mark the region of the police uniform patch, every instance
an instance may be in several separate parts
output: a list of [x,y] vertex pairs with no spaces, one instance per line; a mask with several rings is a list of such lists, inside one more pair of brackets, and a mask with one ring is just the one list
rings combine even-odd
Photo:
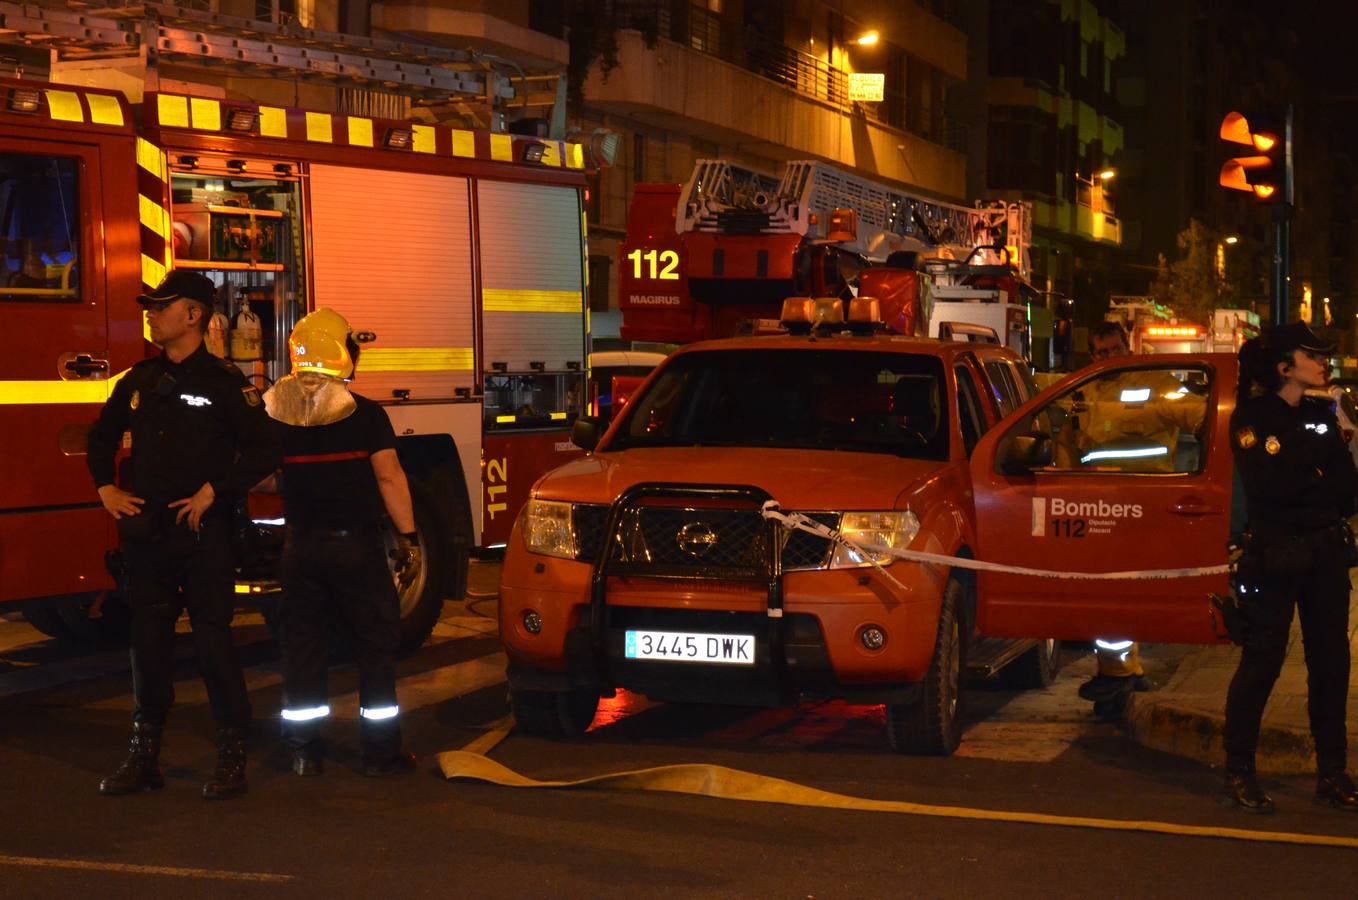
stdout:
[[1249,449],[1257,443],[1257,438],[1252,428],[1246,427],[1236,432],[1236,437],[1238,445],[1243,449]]
[[1280,451],[1281,445],[1278,439],[1274,436],[1270,435],[1265,440],[1264,446],[1267,453],[1271,455],[1275,455]]
[[249,406],[258,406],[262,402],[259,390],[253,386],[242,387],[241,390],[246,401]]

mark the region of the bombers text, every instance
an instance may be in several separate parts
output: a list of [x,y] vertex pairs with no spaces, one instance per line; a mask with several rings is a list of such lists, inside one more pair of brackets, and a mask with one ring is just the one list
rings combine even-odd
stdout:
[[1142,518],[1143,510],[1140,504],[1109,503],[1103,500],[1091,501],[1072,501],[1053,497],[1050,501],[1050,512],[1053,516],[1117,518]]

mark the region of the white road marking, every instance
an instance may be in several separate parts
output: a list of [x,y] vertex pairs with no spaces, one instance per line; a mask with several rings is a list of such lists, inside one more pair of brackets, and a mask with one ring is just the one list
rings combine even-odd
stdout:
[[215,880],[282,883],[294,881],[296,876],[281,874],[177,867],[111,863],[73,859],[0,855],[0,865],[42,868],[54,868],[84,870],[140,875],[152,875]]

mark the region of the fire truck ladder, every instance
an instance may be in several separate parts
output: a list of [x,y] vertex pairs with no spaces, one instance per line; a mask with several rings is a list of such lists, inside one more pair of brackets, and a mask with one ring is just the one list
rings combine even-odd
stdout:
[[[241,71],[324,83],[334,87],[390,92],[428,103],[447,103],[451,97],[476,98],[496,109],[517,95],[511,77],[493,69],[495,58],[474,52],[334,33],[224,15],[163,3],[93,2],[69,5],[65,0],[33,0],[23,3],[0,0],[0,44],[55,51],[56,59],[66,61],[146,57],[149,78],[158,62],[215,68],[232,67]],[[527,77],[520,71],[517,76],[527,91]]]
[[858,216],[856,239],[839,243],[879,263],[894,250],[946,248],[960,259],[967,259],[977,242],[976,235],[1005,233],[1008,243],[1018,251],[1014,264],[1026,275],[1028,246],[1031,239],[1031,214],[1028,205],[1002,202],[969,207],[910,194],[818,161],[789,161],[776,185],[771,176],[735,166],[723,160],[699,160],[681,194],[676,217],[677,232],[697,231],[731,234],[794,233],[818,239],[836,209],[850,209]]

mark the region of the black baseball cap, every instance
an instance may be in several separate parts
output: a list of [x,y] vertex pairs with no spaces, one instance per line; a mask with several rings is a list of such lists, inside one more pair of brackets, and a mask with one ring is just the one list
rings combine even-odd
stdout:
[[1297,349],[1314,352],[1329,354],[1335,351],[1334,345],[1325,341],[1315,334],[1307,323],[1298,321],[1272,327],[1266,332],[1267,340],[1275,352],[1281,355],[1288,354]]
[[189,299],[203,304],[211,309],[214,303],[216,288],[212,281],[200,273],[184,269],[170,271],[156,288],[137,297],[138,302],[142,304],[171,302],[180,299]]

